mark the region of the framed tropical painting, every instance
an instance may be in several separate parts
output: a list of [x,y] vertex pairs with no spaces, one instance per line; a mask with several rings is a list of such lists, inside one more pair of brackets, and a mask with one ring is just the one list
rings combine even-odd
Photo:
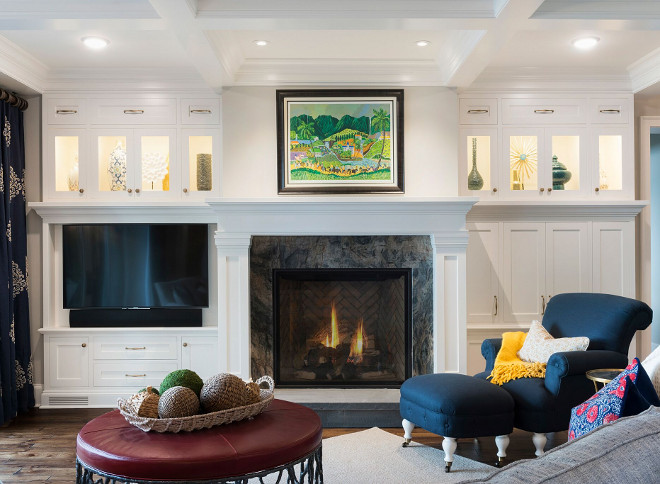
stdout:
[[278,193],[375,193],[404,191],[403,129],[403,90],[277,90],[278,184]]

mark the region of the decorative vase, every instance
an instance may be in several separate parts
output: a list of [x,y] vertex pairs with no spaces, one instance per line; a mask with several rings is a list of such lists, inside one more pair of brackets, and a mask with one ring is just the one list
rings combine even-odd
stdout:
[[201,154],[197,154],[197,191],[211,191],[212,187],[212,155],[200,153]]
[[552,168],[553,186],[553,190],[563,190],[565,189],[564,185],[571,179],[572,173],[568,171],[565,165],[558,161],[556,154],[552,159]]
[[121,141],[119,141],[116,146],[110,154],[108,165],[108,171],[111,177],[110,186],[110,191],[121,191],[126,189],[126,152],[123,147]]
[[480,190],[483,188],[484,182],[482,177],[477,169],[477,147],[476,149],[477,142],[477,138],[472,138],[472,169],[468,176],[468,190]]

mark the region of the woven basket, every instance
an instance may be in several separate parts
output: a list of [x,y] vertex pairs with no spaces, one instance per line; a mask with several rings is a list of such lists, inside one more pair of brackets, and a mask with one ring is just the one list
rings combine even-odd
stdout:
[[231,409],[179,418],[148,418],[138,416],[129,400],[118,399],[118,408],[128,423],[144,431],[169,432],[192,431],[229,423],[253,417],[257,415],[267,408],[274,398],[274,380],[268,376],[264,376],[257,380],[258,384],[266,382],[269,388],[260,390],[260,401],[256,403]]

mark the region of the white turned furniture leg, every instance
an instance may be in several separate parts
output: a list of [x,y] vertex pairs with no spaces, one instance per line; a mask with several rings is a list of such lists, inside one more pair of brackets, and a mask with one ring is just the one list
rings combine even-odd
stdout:
[[532,439],[536,450],[535,454],[538,458],[544,454],[544,448],[546,444],[547,440],[545,433],[534,433]]
[[508,435],[500,435],[495,437],[495,441],[498,451],[497,453],[498,461],[496,464],[496,467],[501,467],[505,457],[506,457],[506,450],[510,442],[510,439]]
[[445,472],[450,472],[451,466],[453,462],[453,456],[455,451],[457,447],[457,443],[456,438],[448,437],[443,437],[442,447],[445,454],[444,460],[446,464],[445,468]]
[[412,439],[412,432],[415,426],[415,424],[403,418],[402,422],[402,426],[404,430],[404,442],[402,445],[403,447],[407,447],[411,441]]

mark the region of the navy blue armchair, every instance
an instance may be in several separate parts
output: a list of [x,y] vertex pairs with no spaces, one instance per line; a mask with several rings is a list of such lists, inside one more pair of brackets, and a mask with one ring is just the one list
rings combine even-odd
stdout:
[[[590,293],[565,293],[551,297],[541,323],[554,338],[582,336],[590,337],[588,351],[562,352],[553,354],[548,361],[545,378],[522,378],[505,383],[502,387],[512,395],[515,403],[514,427],[534,433],[533,441],[536,447],[536,455],[542,455],[546,440],[545,433],[568,430],[571,409],[594,394],[593,382],[585,377],[586,370],[600,368],[624,368],[628,363],[628,349],[635,332],[647,328],[652,320],[652,309],[641,301],[613,295]],[[482,344],[481,351],[486,361],[486,371],[475,376],[486,379],[492,370],[495,359],[501,345],[501,339],[486,339]]]

